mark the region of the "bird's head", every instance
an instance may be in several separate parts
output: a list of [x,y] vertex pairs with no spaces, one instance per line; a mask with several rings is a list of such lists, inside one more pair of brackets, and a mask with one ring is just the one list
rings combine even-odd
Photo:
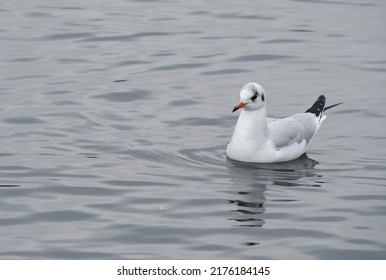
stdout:
[[265,92],[262,86],[256,83],[249,83],[245,85],[244,85],[240,92],[240,102],[236,104],[232,112],[234,112],[239,109],[242,108],[246,110],[258,110],[264,107],[265,105]]

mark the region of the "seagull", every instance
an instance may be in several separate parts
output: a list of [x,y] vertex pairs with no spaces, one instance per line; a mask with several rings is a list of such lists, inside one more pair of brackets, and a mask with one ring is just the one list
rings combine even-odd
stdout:
[[296,159],[305,153],[313,137],[327,116],[323,112],[342,103],[338,103],[325,108],[325,103],[326,99],[324,95],[320,95],[312,106],[304,113],[297,114],[283,118],[271,118],[267,117],[266,101],[266,95],[262,86],[256,83],[248,83],[241,89],[240,96],[240,102],[236,104],[232,112],[242,109],[235,127],[233,135],[227,147],[227,155],[230,159],[238,161],[254,163],[272,163],[289,161]]

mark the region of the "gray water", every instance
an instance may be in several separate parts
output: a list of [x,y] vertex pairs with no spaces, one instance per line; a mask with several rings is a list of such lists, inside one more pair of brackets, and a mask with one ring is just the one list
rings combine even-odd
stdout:
[[[385,127],[386,87],[386,2],[382,0],[292,1],[146,1],[112,0],[55,1],[49,0],[16,1],[6,0],[0,3],[0,128],[0,259],[386,259],[386,131]],[[238,116],[230,111],[238,100],[241,87],[248,82],[260,82],[266,89],[269,116],[284,116],[305,111],[321,93],[326,95],[328,104],[345,103],[331,110],[306,155],[295,161],[281,164],[253,165],[227,161],[225,150]]]

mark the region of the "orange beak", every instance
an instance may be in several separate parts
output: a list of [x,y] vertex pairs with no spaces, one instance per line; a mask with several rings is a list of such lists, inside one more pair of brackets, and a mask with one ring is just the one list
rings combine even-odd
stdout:
[[244,103],[241,102],[237,103],[235,107],[233,109],[232,113],[236,111],[241,108],[245,107],[247,105]]

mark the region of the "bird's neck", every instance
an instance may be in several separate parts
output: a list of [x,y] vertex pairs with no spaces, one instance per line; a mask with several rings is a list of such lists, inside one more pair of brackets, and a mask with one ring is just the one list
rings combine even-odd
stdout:
[[264,107],[258,110],[249,110],[243,109],[240,114],[239,118],[236,125],[234,135],[238,135],[240,137],[244,140],[250,139],[255,141],[263,138],[268,135],[268,129],[266,117],[266,108]]

